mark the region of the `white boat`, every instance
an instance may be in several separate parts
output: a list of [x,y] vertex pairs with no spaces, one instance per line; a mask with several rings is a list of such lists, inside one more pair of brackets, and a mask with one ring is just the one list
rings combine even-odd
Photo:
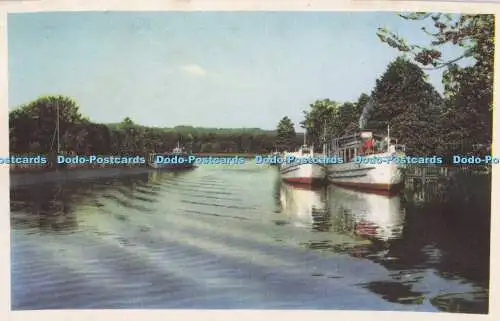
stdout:
[[399,157],[404,157],[404,146],[396,144],[395,140],[391,139],[388,131],[387,136],[375,135],[370,131],[363,131],[350,135],[334,139],[332,151],[333,156],[342,158],[344,162],[339,164],[329,164],[327,172],[328,181],[334,184],[346,187],[357,188],[365,190],[377,190],[390,192],[399,190],[403,185],[403,177],[402,166],[395,160]]
[[283,156],[284,160],[280,165],[279,169],[282,180],[289,183],[312,185],[319,185],[325,182],[326,176],[326,167],[324,164],[314,163],[313,161],[321,155],[315,155],[312,146],[311,148],[304,144],[298,151],[289,153],[285,152]]
[[389,196],[355,191],[335,186],[330,186],[328,193],[328,206],[334,222],[344,222],[346,230],[351,230],[360,236],[371,237],[384,241],[401,237],[403,232],[403,226],[405,218],[405,212],[401,205],[401,199],[399,195]]
[[179,141],[176,146],[171,152],[162,154],[160,153],[156,154],[156,153],[150,155],[150,166],[156,169],[173,169],[171,170],[179,169],[177,170],[186,169],[192,169],[196,167],[193,161],[189,161],[190,153],[186,152],[184,148],[180,146]]

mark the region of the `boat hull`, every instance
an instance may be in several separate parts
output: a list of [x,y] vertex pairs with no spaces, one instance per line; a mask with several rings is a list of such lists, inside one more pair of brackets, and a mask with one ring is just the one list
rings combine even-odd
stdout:
[[[380,164],[373,162],[364,163],[352,162],[340,164],[333,164],[328,166],[328,181],[334,184],[341,186],[355,189],[392,192],[399,191],[403,186],[403,176],[401,166],[394,162],[390,163],[384,163]],[[391,154],[378,154],[374,155],[366,156],[365,159],[376,159],[376,157],[389,157]]]
[[282,180],[286,182],[291,184],[310,185],[320,185],[325,182],[326,174],[326,169],[323,165],[317,164],[295,164],[280,164],[280,173]]
[[152,167],[156,169],[161,169],[180,170],[184,170],[196,168],[195,167],[193,164],[153,164]]

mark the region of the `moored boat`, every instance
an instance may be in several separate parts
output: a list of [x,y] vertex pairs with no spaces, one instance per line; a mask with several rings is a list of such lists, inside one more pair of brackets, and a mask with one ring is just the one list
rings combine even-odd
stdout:
[[289,153],[284,153],[283,157],[284,161],[280,165],[279,169],[282,180],[289,183],[296,184],[303,184],[311,186],[316,185],[320,185],[325,182],[326,174],[326,168],[324,164],[314,163],[315,155],[312,147],[310,147],[304,144],[304,145],[300,147],[298,151]]
[[[272,157],[277,158],[277,159],[281,157],[282,157],[282,153],[279,152],[279,151],[275,151],[273,152],[268,156]],[[273,166],[279,166],[279,163],[277,162],[271,162],[270,165]]]
[[403,176],[402,167],[396,159],[405,156],[404,151],[405,149],[403,145],[398,145],[396,140],[390,138],[389,129],[387,135],[377,135],[368,130],[363,130],[357,133],[333,139],[332,154],[337,157],[342,158],[344,162],[339,164],[329,164],[327,174],[329,182],[341,186],[366,190],[373,190],[390,192],[399,190],[403,185]]
[[174,148],[171,152],[167,153],[156,153],[150,155],[150,163],[151,167],[159,169],[190,169],[195,168],[194,161],[190,159],[191,154],[185,151],[185,149],[178,144],[176,148]]

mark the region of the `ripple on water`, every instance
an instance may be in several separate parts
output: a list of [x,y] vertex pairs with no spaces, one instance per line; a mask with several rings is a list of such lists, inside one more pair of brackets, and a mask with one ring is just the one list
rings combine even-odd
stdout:
[[[421,229],[410,218],[401,237],[388,240],[377,240],[370,226],[366,223],[361,235],[356,234],[354,216],[345,211],[342,221],[325,211],[319,214],[307,207],[318,200],[309,197],[315,193],[288,194],[302,202],[295,208],[302,216],[299,221],[287,214],[280,191],[274,181],[274,169],[252,168],[247,171],[202,167],[191,172],[93,182],[81,187],[65,186],[61,195],[60,189],[47,187],[44,195],[35,197],[36,191],[17,192],[12,207],[12,306],[16,309],[79,308],[265,308],[405,310],[426,311],[487,311],[487,294],[475,283],[445,264],[452,249],[429,234],[423,235]],[[399,235],[399,225],[388,225],[388,234]]]

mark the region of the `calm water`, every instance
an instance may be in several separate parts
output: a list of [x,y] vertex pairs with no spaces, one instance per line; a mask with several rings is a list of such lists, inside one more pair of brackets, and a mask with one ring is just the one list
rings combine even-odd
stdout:
[[279,183],[275,169],[248,164],[244,168],[208,166],[184,173],[155,173],[87,182],[35,186],[11,191],[12,257],[12,309],[134,308],[175,308],[338,309],[440,311],[483,313],[488,312],[489,246],[489,183],[484,177],[459,177],[448,185],[432,183],[429,188],[411,183],[404,194],[392,197],[361,193],[334,187],[314,191],[295,188]]

